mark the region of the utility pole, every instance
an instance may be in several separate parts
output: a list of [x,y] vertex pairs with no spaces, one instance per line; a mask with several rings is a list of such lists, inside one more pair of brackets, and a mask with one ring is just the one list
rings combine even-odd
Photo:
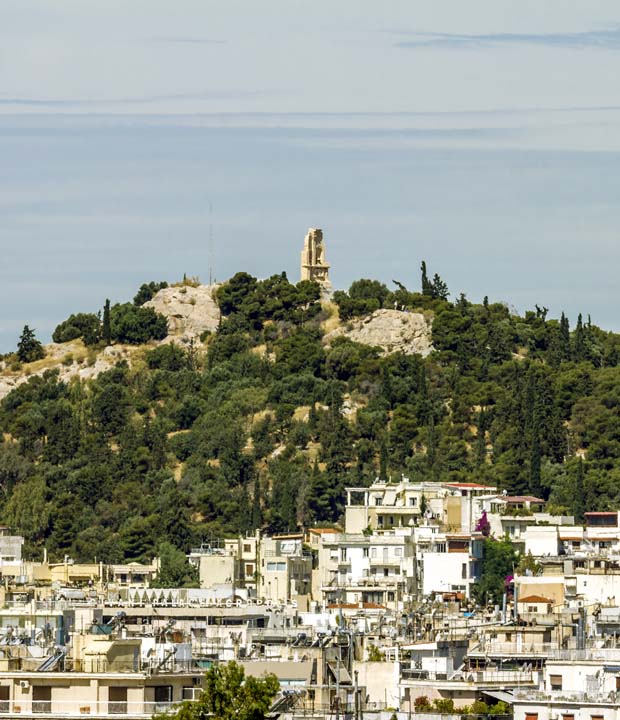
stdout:
[[340,658],[338,655],[336,663],[336,720],[340,720]]
[[214,245],[213,234],[212,211],[212,205],[213,204],[209,203],[209,246],[208,250],[209,256],[209,285],[212,285],[214,281]]

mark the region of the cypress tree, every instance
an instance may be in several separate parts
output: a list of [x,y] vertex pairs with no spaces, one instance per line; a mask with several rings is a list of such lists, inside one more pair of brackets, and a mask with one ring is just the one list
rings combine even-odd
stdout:
[[383,436],[380,441],[379,456],[379,479],[383,482],[388,482],[388,467],[389,457],[388,444],[387,440],[385,436]]
[[570,331],[569,322],[564,313],[562,311],[560,322],[560,351],[562,360],[566,360],[570,359],[571,354]]
[[583,523],[584,519],[584,513],[586,509],[585,484],[584,462],[580,459],[578,463],[575,476],[573,498],[572,509],[574,517],[576,523]]
[[252,501],[251,524],[251,528],[254,529],[260,528],[262,520],[261,505],[259,472],[255,473]]
[[486,455],[486,432],[488,425],[487,415],[486,410],[482,409],[478,415],[476,446],[476,465],[480,466],[485,463]]
[[103,315],[102,332],[102,338],[106,347],[112,344],[111,324],[110,315],[110,300],[106,299],[104,307]]
[[577,363],[585,359],[586,352],[585,333],[581,312],[578,316],[577,324],[574,332],[573,341],[573,358]]
[[432,296],[432,285],[428,278],[426,265],[425,261],[421,261],[421,286],[422,294],[428,296]]

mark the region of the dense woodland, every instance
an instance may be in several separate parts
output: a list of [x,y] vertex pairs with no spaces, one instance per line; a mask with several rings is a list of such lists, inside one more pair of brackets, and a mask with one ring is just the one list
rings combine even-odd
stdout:
[[[346,484],[367,485],[376,478],[484,482],[512,492],[543,496],[555,510],[569,512],[581,520],[585,510],[620,508],[620,335],[605,332],[580,316],[572,329],[566,317],[551,320],[540,306],[518,317],[504,304],[487,301],[473,305],[463,294],[452,301],[440,276],[428,277],[423,264],[421,293],[397,283],[392,290],[377,281],[359,280],[346,292],[336,292],[332,307],[320,304],[318,286],[306,281],[293,286],[283,273],[262,281],[240,272],[217,291],[223,320],[218,331],[187,348],[153,342],[166,334],[165,319],[142,306],[162,284],[143,285],[133,303],[104,307],[103,316],[80,312],[60,324],[53,337],[60,341],[81,337],[95,352],[111,343],[142,344],[131,366],[122,362],[90,381],[60,382],[54,369],[19,386],[0,402],[0,430],[5,434],[0,449],[0,518],[26,538],[27,553],[37,558],[45,545],[52,557],[114,562],[182,551],[197,543],[258,528],[278,532],[341,520]],[[338,306],[342,322],[384,306],[423,312],[431,322],[435,351],[427,358],[397,354],[382,356],[380,350],[341,338],[328,347],[322,343],[323,327]],[[20,355],[8,361],[29,360],[26,352],[35,341],[30,330]]]

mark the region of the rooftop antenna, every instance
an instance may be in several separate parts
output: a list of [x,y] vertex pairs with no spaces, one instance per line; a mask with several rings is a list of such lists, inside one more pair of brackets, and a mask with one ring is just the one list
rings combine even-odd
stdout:
[[214,266],[214,239],[213,234],[212,211],[212,205],[213,204],[209,203],[209,244],[208,248],[209,258],[209,285],[212,285],[214,280],[213,274]]

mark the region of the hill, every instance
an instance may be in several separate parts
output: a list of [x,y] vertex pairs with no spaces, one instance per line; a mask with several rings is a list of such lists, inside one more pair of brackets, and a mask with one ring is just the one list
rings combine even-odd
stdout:
[[190,280],[170,289],[165,283],[144,284],[132,303],[106,308],[102,317],[81,312],[60,323],[44,358],[26,364],[7,356],[0,367],[0,458],[0,518],[26,537],[28,549],[36,555],[45,545],[52,557],[110,561],[149,558],[164,541],[184,550],[203,539],[261,528],[284,532],[316,523],[336,522],[342,515],[345,485],[368,485],[375,477],[487,482],[513,493],[535,494],[581,518],[585,510],[613,508],[620,505],[620,337],[580,319],[571,331],[566,318],[550,319],[543,307],[518,316],[501,303],[472,304],[462,295],[452,302],[438,275],[418,293],[362,279],[324,303],[315,282],[291,284],[283,273],[261,281],[240,272],[221,286],[207,287]]

